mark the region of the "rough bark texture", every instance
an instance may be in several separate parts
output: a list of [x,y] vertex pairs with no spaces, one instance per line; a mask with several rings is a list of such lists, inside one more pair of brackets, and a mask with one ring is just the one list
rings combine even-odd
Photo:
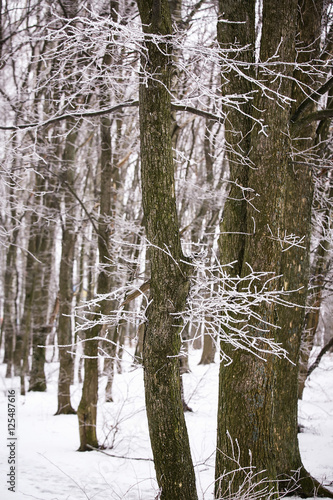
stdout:
[[16,319],[16,258],[17,254],[15,245],[10,245],[6,257],[6,266],[4,284],[4,304],[2,330],[5,332],[5,351],[4,362],[7,363],[6,372],[6,378],[10,378],[13,374],[12,371],[14,363],[14,348],[17,334]]
[[[159,46],[146,39],[147,58],[142,58],[142,70],[158,77],[159,81],[148,77],[147,83],[140,86],[140,123],[142,194],[147,238],[153,245],[149,250],[151,269],[150,294],[151,304],[147,312],[148,318],[145,329],[144,348],[143,356],[146,404],[150,436],[154,459],[157,479],[161,492],[161,499],[168,500],[182,499],[195,500],[197,497],[194,472],[182,405],[178,355],[180,348],[180,321],[175,314],[184,308],[189,286],[188,276],[189,266],[183,263],[184,258],[181,247],[175,195],[173,152],[172,154],[170,96],[167,90],[170,86],[170,75],[172,67],[170,49],[167,43]],[[147,1],[139,0],[138,5],[145,33],[154,33],[166,35],[171,33],[171,21],[168,1]]]
[[[255,403],[256,398],[246,379],[252,380],[248,373],[244,373],[245,368],[249,373],[255,366],[251,357],[240,351],[235,351],[226,343],[222,341],[220,349],[233,359],[232,365],[228,367],[221,364],[220,369],[216,466],[216,479],[215,494],[218,499],[225,492],[237,492],[245,477],[241,472],[231,477],[233,482],[229,485],[230,477],[226,475],[226,480],[222,479],[223,474],[237,469],[237,439],[243,451],[239,461],[242,466],[248,466],[251,461],[247,451],[254,446],[249,447],[245,421],[249,414],[251,398]],[[236,110],[230,110],[225,121],[225,132],[230,174],[230,187],[229,196],[224,209],[221,227],[220,250],[222,263],[234,263],[230,274],[234,277],[241,275],[247,230],[246,223],[247,210],[246,191],[248,184],[249,169],[247,156],[250,149],[250,133],[252,126],[250,104],[244,104],[244,110],[248,118]],[[242,55],[250,63],[254,62],[253,50],[255,37],[254,26],[255,2],[228,1],[221,0],[219,6],[222,18],[236,23],[218,23],[218,39],[222,48],[234,47],[236,57],[238,48],[251,43],[250,49]],[[252,88],[247,81],[231,74],[223,87],[225,94],[236,94],[241,95],[249,92]],[[254,424],[254,412],[249,417]]]
[[[301,156],[292,156],[293,147],[298,150],[305,150],[313,144],[314,129],[308,126],[294,133],[294,141],[288,134],[293,109],[290,105],[279,106],[275,100],[258,92],[248,110],[251,117],[264,119],[266,134],[259,133],[258,125],[247,131],[239,113],[230,113],[226,136],[234,151],[228,154],[232,181],[237,180],[234,173],[235,153],[239,152],[239,158],[247,153],[252,165],[247,175],[243,172],[237,177],[253,190],[256,195],[251,204],[229,200],[226,205],[220,244],[223,264],[236,260],[233,273],[245,277],[249,271],[248,263],[256,271],[266,271],[282,277],[269,285],[272,289],[293,291],[288,298],[296,307],[287,307],[263,304],[258,310],[263,321],[249,326],[253,335],[255,327],[262,329],[261,335],[266,335],[278,342],[287,350],[293,363],[267,354],[265,362],[241,350],[232,352],[228,346],[221,345],[234,360],[229,367],[221,366],[218,417],[218,434],[216,468],[216,497],[226,490],[235,493],[239,491],[245,476],[242,471],[236,473],[231,483],[222,474],[238,468],[237,461],[244,467],[254,466],[255,472],[266,471],[252,480],[256,482],[265,477],[271,481],[270,488],[275,490],[287,488],[294,471],[300,470],[300,487],[303,494],[313,494],[315,485],[302,466],[297,440],[297,410],[298,364],[309,275],[309,248],[311,228],[311,210],[313,187],[311,167],[300,160]],[[317,38],[322,2],[302,2],[299,7],[296,0],[270,1],[263,2],[263,20],[260,57],[262,62],[273,56],[279,45],[279,59],[293,64],[296,57],[295,43],[298,31],[305,47],[311,45]],[[220,0],[220,12],[230,20],[244,20],[247,24],[219,25],[219,40],[221,44],[238,42],[242,45],[249,42],[248,25],[254,18],[254,5]],[[285,78],[281,79],[259,74],[270,88],[296,100],[297,107],[304,97],[286,76],[296,76],[304,82],[304,75],[292,74],[291,65],[281,65],[280,70]],[[303,243],[286,250],[277,239],[278,235],[296,235]],[[230,76],[228,91],[241,92],[241,83]],[[246,140],[241,151],[233,140],[239,132]],[[241,235],[229,235],[235,231],[246,233]],[[310,137],[307,142],[296,137]],[[314,57],[307,52],[303,57]],[[297,27],[297,15],[301,21]],[[265,498],[268,494],[263,492],[261,497]],[[232,128],[236,135],[230,136]]]
[[[286,187],[285,214],[282,226],[287,233],[306,237],[300,246],[295,246],[282,254],[281,263],[281,271],[284,288],[291,290],[300,290],[290,294],[289,300],[298,306],[293,308],[277,307],[278,324],[281,328],[278,339],[287,350],[290,358],[295,364],[276,359],[276,368],[274,416],[274,429],[277,449],[276,460],[278,477],[284,480],[292,475],[292,471],[300,470],[300,488],[303,494],[312,496],[317,486],[302,465],[298,444],[297,433],[298,426],[297,417],[299,360],[304,321],[304,316],[309,278],[310,260],[311,211],[313,192],[313,175],[311,165],[304,160],[304,156],[295,154],[293,158],[294,162],[288,162],[285,183]],[[306,50],[298,55],[298,61],[304,63],[313,59],[318,55],[323,0],[305,0],[300,3],[297,30],[299,38],[298,42],[305,48],[311,46],[311,51]],[[294,150],[302,152],[314,147],[315,143],[316,124],[304,124],[300,127],[291,127]],[[291,97],[296,101],[291,110],[291,115],[305,98],[298,84],[293,87]],[[294,76],[304,84],[314,85],[311,76],[305,73],[299,74],[295,71]],[[329,493],[319,488],[317,494],[329,497]],[[306,112],[315,110],[315,104],[311,104]],[[282,481],[281,485],[288,485],[287,481]]]
[[[240,112],[235,109],[229,109],[225,123],[225,136],[230,174],[230,183],[229,200],[224,209],[221,228],[222,236],[220,243],[221,253],[226,263],[235,262],[233,272],[234,276],[240,275],[245,243],[246,223],[246,212],[247,208],[246,193],[242,188],[246,189],[248,185],[249,162],[247,156],[250,149],[250,134],[253,123],[251,117],[251,102],[243,104]],[[247,2],[229,0],[225,1],[221,0],[220,6],[221,17],[236,23],[218,23],[218,39],[222,48],[228,48],[232,45],[235,51],[235,56],[245,62],[254,63],[254,57],[253,48],[255,40],[254,22],[255,18],[255,1],[251,0]],[[248,94],[251,90],[251,84],[245,79],[239,78],[234,72],[226,76],[226,80],[222,77],[222,89],[225,94],[238,95]],[[238,54],[238,49],[243,47],[250,44],[249,50]]]
[[100,327],[98,325],[87,332],[84,353],[86,357],[84,363],[84,380],[81,399],[78,408],[77,412],[79,423],[79,428],[80,444],[79,451],[90,451],[95,448],[98,448],[98,442],[96,429],[97,415],[98,389],[98,342],[93,338],[99,334]]

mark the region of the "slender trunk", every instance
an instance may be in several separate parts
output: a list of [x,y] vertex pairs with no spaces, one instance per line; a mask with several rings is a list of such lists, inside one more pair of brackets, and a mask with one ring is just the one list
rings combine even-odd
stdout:
[[98,441],[96,428],[97,418],[98,386],[98,341],[93,338],[99,335],[100,325],[96,325],[87,332],[84,350],[85,359],[84,362],[84,380],[81,399],[77,412],[79,423],[80,446],[78,451],[90,451],[95,448],[98,448]]
[[[113,226],[112,216],[114,215],[117,192],[118,169],[113,165],[112,158],[111,129],[111,119],[106,116],[101,118],[100,126],[101,138],[101,163],[100,212],[98,228],[99,272],[98,271],[97,294],[102,295],[110,292],[112,285],[112,268],[110,250],[110,238]],[[98,442],[96,430],[98,394],[98,346],[99,342],[96,338],[101,335],[102,325],[97,324],[87,332],[84,346],[85,362],[85,373],[81,399],[78,410],[80,441],[80,451],[84,451],[98,447]],[[99,305],[96,314],[108,315],[112,309],[114,303],[108,299],[103,299]],[[111,64],[111,56],[108,51],[104,57],[103,65]],[[109,99],[103,95],[100,105],[105,106]]]
[[[322,225],[319,230],[320,232],[319,241],[316,248],[311,272],[311,278],[314,289],[310,298],[308,305],[309,309],[306,315],[301,347],[299,373],[299,379],[298,398],[302,398],[306,380],[308,376],[308,363],[319,321],[320,310],[323,299],[323,293],[325,289],[325,283],[329,269],[330,244],[327,235],[329,231],[329,225],[331,210],[330,206],[326,206],[322,218]],[[325,157],[326,152],[325,150],[330,131],[330,120],[326,119],[319,124],[316,131],[316,144],[319,157]],[[333,187],[329,185],[328,189],[324,187],[324,192],[328,199],[333,199]],[[327,109],[333,109],[333,90],[330,88]],[[321,201],[317,202],[313,209],[322,210]],[[325,175],[325,185],[327,182],[326,176],[328,172],[324,171]],[[319,194],[319,201],[322,197]]]
[[31,271],[31,276],[34,280],[33,292],[32,315],[32,354],[30,376],[29,387],[29,391],[46,391],[45,358],[45,348],[47,336],[51,331],[52,326],[48,321],[48,313],[49,291],[51,280],[51,257],[53,246],[54,227],[46,225],[40,229],[39,235],[36,235],[37,240],[36,245],[36,256],[40,262],[34,261]]
[[72,348],[72,323],[71,319],[72,311],[73,287],[73,278],[72,274],[73,270],[74,251],[74,247],[76,240],[76,236],[72,227],[67,223],[67,227],[63,229],[62,252],[59,280],[59,311],[58,334],[59,360],[58,397],[58,404],[57,415],[62,414],[72,414],[76,411],[72,408],[71,401],[70,390],[72,381],[73,359],[71,352]]
[[[54,226],[37,215],[38,207],[36,207],[36,212],[32,215],[30,223],[30,232],[27,261],[26,265],[25,296],[24,310],[21,327],[24,336],[23,347],[23,356],[22,377],[28,372],[28,358],[30,343],[32,338],[32,360],[30,374],[29,391],[46,391],[46,379],[44,367],[45,359],[45,344],[47,335],[51,329],[48,325],[47,319],[50,281],[51,277],[51,258]],[[35,189],[38,194],[47,190],[45,183],[45,179],[37,177]],[[46,204],[51,200],[46,199],[42,202]]]
[[205,331],[204,336],[203,349],[201,358],[199,364],[203,364],[204,365],[214,363],[215,354],[216,350],[216,346],[214,338],[213,338],[211,333],[206,333]]
[[[181,247],[176,206],[173,155],[172,149],[170,96],[168,92],[172,67],[172,59],[169,48],[165,43],[160,46],[146,39],[148,57],[142,59],[142,68],[150,75],[159,75],[159,82],[155,76],[140,86],[139,100],[140,104],[141,171],[143,204],[147,239],[155,245],[149,248],[149,255],[151,267],[150,296],[151,302],[147,312],[147,321],[145,329],[143,358],[146,405],[150,436],[157,478],[163,500],[195,500],[197,497],[194,472],[182,404],[178,357],[181,343],[180,335],[181,323],[176,314],[184,308],[189,286],[188,276],[190,268],[184,263],[185,259]],[[139,0],[138,4],[144,31],[152,32],[166,35],[171,33],[171,21],[168,1],[156,2]]]
[[[313,347],[315,335],[318,327],[321,306],[323,298],[324,282],[329,266],[328,254],[329,244],[325,239],[319,242],[317,253],[315,257],[316,264],[313,269],[314,275],[313,284],[315,288],[313,294],[310,298],[309,310],[305,317],[305,323],[303,331],[299,364],[298,397],[300,400],[302,397],[306,380],[308,376],[308,364],[310,355]],[[326,215],[325,221],[329,221],[329,214]]]
[[107,356],[104,361],[104,373],[107,377],[107,382],[105,390],[105,402],[112,402],[113,400],[112,392],[114,379],[115,369],[115,365],[117,352],[117,348],[119,333],[119,328],[117,324],[115,327],[106,331],[106,337],[109,341],[106,342],[105,349]]
[[137,341],[135,351],[135,362],[141,363],[142,362],[143,352],[144,331],[144,324],[140,324],[137,330]]
[[73,340],[72,335],[72,318],[73,284],[74,250],[77,239],[72,195],[70,191],[74,181],[74,165],[76,153],[76,148],[75,144],[78,136],[78,129],[73,127],[72,119],[68,124],[68,130],[70,130],[66,138],[66,142],[63,157],[63,183],[65,206],[66,212],[64,218],[62,230],[62,249],[59,278],[59,315],[58,330],[59,362],[58,397],[58,408],[56,414],[71,414],[76,413],[71,404],[71,399],[70,390],[72,381],[74,361],[71,353]]
[[[16,306],[17,284],[17,278],[16,263],[17,251],[15,243],[18,233],[18,229],[15,229],[13,239],[9,246],[6,257],[6,266],[4,278],[4,300],[3,321],[2,328],[5,334],[5,349],[4,362],[7,363],[6,374],[6,378],[10,378],[13,374],[14,359],[14,355],[17,332],[17,310]],[[20,365],[21,359],[15,363]]]

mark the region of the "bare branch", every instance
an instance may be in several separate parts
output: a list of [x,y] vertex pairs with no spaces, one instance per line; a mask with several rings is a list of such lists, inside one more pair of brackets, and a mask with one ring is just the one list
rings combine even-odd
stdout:
[[[311,103],[316,102],[320,99],[320,97],[330,90],[333,86],[333,77],[331,77],[327,82],[318,89],[315,91],[304,100],[297,109],[294,114],[291,118],[291,122],[294,123],[298,120],[300,116],[303,112]],[[304,120],[308,121],[306,116]],[[314,121],[313,119],[309,121]],[[307,115],[310,116],[312,115]],[[322,118],[317,118],[320,119]]]
[[328,343],[322,348],[316,359],[313,363],[309,368],[307,372],[307,377],[309,377],[314,370],[314,369],[318,367],[320,362],[322,358],[333,346],[333,336]]
[[[51,118],[43,122],[27,123],[27,124],[8,126],[0,126],[0,130],[6,130],[11,131],[35,128],[40,127],[44,127],[60,121],[72,118],[76,118],[80,119],[87,118],[96,117],[116,112],[127,107],[137,107],[139,103],[137,100],[131,100],[120,103],[109,108],[99,110],[68,113]],[[176,111],[183,111],[191,113],[201,117],[208,118],[214,121],[223,122],[223,117],[214,114],[206,111],[189,106],[176,104],[171,104],[171,108]]]
[[297,124],[314,122],[315,121],[319,121],[332,118],[333,116],[333,109],[322,109],[324,110],[319,110],[315,112],[311,113],[307,115],[303,118],[298,120]]

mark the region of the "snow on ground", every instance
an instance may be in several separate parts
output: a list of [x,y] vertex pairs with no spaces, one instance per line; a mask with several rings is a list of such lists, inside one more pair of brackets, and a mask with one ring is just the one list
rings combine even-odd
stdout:
[[317,479],[325,485],[333,489],[333,354],[325,356],[317,369],[315,369],[308,380],[305,388],[303,400],[299,404],[299,422],[305,427],[305,431],[299,435],[300,446],[303,462],[308,471]]
[[[101,395],[98,415],[99,441],[113,444],[113,448],[100,452],[96,451],[81,453],[77,451],[79,444],[78,424],[76,415],[54,416],[57,408],[57,363],[47,363],[48,393],[28,393],[23,397],[18,395],[17,414],[18,439],[15,445],[18,475],[16,493],[7,490],[8,458],[10,450],[7,446],[7,389],[18,388],[19,382],[17,378],[10,380],[4,378],[5,366],[0,365],[0,500],[121,500],[153,500],[158,493],[153,464],[144,405],[142,368],[133,369],[130,362],[125,360],[123,364],[123,373],[115,378],[113,403],[103,403],[103,379],[101,383]],[[192,351],[190,358],[192,372],[184,377],[186,397],[194,412],[186,415],[196,473],[200,500],[212,500],[214,475],[218,365],[199,366],[200,352]],[[303,400],[300,404],[300,423],[305,426],[305,431],[300,436],[300,446],[305,466],[318,479],[326,485],[333,486],[333,354],[326,356],[319,368],[315,370],[307,384]],[[80,387],[73,387],[73,405],[77,406],[80,399]]]

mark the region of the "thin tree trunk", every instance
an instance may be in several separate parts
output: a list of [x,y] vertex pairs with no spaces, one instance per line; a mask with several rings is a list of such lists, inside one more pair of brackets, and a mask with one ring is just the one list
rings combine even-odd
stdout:
[[[45,359],[45,344],[47,335],[51,329],[47,321],[50,280],[51,278],[51,257],[53,242],[54,226],[47,221],[43,220],[41,215],[38,215],[38,207],[36,207],[36,212],[32,215],[30,223],[30,232],[27,261],[26,266],[26,279],[25,283],[26,291],[24,310],[21,326],[24,338],[23,345],[23,356],[22,377],[28,372],[28,358],[30,343],[32,338],[32,355],[29,386],[29,391],[46,391],[46,379],[44,367]],[[48,188],[44,178],[37,176],[35,189],[37,193],[46,192]],[[45,198],[42,202],[45,207],[51,208],[50,200],[47,194]]]
[[74,251],[77,238],[75,225],[73,203],[72,195],[70,191],[74,178],[74,165],[76,153],[76,149],[75,145],[78,134],[77,128],[73,128],[72,119],[68,124],[68,130],[70,130],[66,138],[65,149],[63,155],[63,187],[65,191],[65,203],[66,211],[65,218],[62,229],[62,249],[59,279],[59,314],[58,331],[59,363],[58,396],[58,408],[56,414],[72,414],[76,413],[71,404],[71,399],[70,390],[72,381],[74,360],[71,353],[72,347],[72,323],[73,279]]
[[[2,328],[5,334],[5,347],[4,362],[7,363],[6,374],[6,378],[10,378],[13,374],[15,345],[17,336],[17,309],[16,305],[17,291],[17,272],[16,265],[17,251],[15,243],[18,235],[18,228],[15,228],[13,232],[13,237],[9,245],[6,257],[6,266],[4,278],[4,300],[3,321]],[[21,358],[16,363],[19,367],[19,374],[20,372],[20,368]],[[16,219],[15,213],[12,212],[13,220]]]
[[[185,259],[181,247],[175,197],[174,172],[171,132],[171,116],[169,88],[172,65],[172,57],[166,44],[159,46],[147,40],[148,57],[142,59],[142,69],[152,75],[158,74],[161,82],[157,81],[155,76],[140,86],[139,98],[140,106],[140,122],[142,194],[147,239],[154,244],[149,250],[151,269],[150,292],[151,303],[147,312],[148,320],[145,327],[144,348],[144,374],[146,405],[150,436],[157,478],[163,500],[195,500],[197,497],[194,472],[182,405],[179,369],[180,333],[181,324],[175,313],[184,309],[189,286],[188,276],[191,268],[183,263]],[[171,21],[168,1],[155,2],[139,0],[138,4],[144,31],[166,34],[171,34]]]
[[216,350],[216,347],[214,339],[210,333],[205,332],[204,335],[203,349],[201,358],[199,364],[203,364],[204,365],[214,363],[215,354]]
[[[299,373],[299,379],[298,398],[302,398],[306,380],[308,376],[308,363],[319,321],[320,310],[323,299],[323,292],[325,288],[325,281],[329,268],[329,251],[330,245],[327,239],[331,210],[329,206],[325,208],[322,220],[322,227],[320,227],[320,238],[315,253],[311,273],[312,284],[314,288],[309,301],[309,310],[306,315],[301,347]],[[330,120],[325,119],[321,122],[317,128],[316,133],[316,140],[318,155],[322,156],[325,155],[325,148],[330,132]],[[327,106],[328,110],[333,108],[333,90],[330,89]],[[333,187],[330,185],[327,195],[328,199],[333,199]],[[317,202],[320,210],[320,203]],[[314,206],[314,210],[318,207]]]
[[72,379],[73,365],[73,358],[71,353],[72,347],[72,326],[71,322],[73,289],[73,279],[72,279],[74,252],[74,248],[76,235],[67,223],[67,227],[63,229],[62,252],[59,281],[59,311],[58,334],[59,362],[58,397],[58,408],[56,414],[74,414],[75,412],[71,404],[71,398],[70,391]]
[[[45,348],[47,336],[51,331],[52,326],[48,321],[48,313],[49,291],[51,280],[51,255],[53,247],[54,227],[44,223],[44,227],[40,228],[39,233],[33,237],[37,239],[36,244],[36,256],[40,262],[34,261],[31,271],[31,276],[34,280],[33,291],[33,295],[31,307],[32,320],[30,324],[33,328],[32,335],[32,354],[29,387],[29,391],[46,391],[45,358]],[[24,365],[24,373],[28,365]],[[26,353],[26,345],[24,351]],[[23,358],[26,360],[27,356]]]
[[[97,294],[101,295],[109,293],[112,287],[112,269],[110,249],[110,238],[113,226],[112,217],[115,211],[119,174],[112,161],[111,126],[111,119],[106,116],[101,118],[100,126],[101,138],[101,161],[100,212],[98,228],[99,272],[98,271]],[[96,428],[98,393],[98,341],[103,325],[97,324],[86,332],[84,350],[85,356],[85,373],[81,399],[78,410],[80,441],[80,451],[85,451],[98,447]],[[109,314],[113,307],[113,302],[108,299],[103,299],[96,312],[97,316],[100,314],[105,315]],[[100,100],[101,107],[105,106],[109,99],[106,89]],[[103,65],[110,65],[112,59],[108,50],[104,56]]]

